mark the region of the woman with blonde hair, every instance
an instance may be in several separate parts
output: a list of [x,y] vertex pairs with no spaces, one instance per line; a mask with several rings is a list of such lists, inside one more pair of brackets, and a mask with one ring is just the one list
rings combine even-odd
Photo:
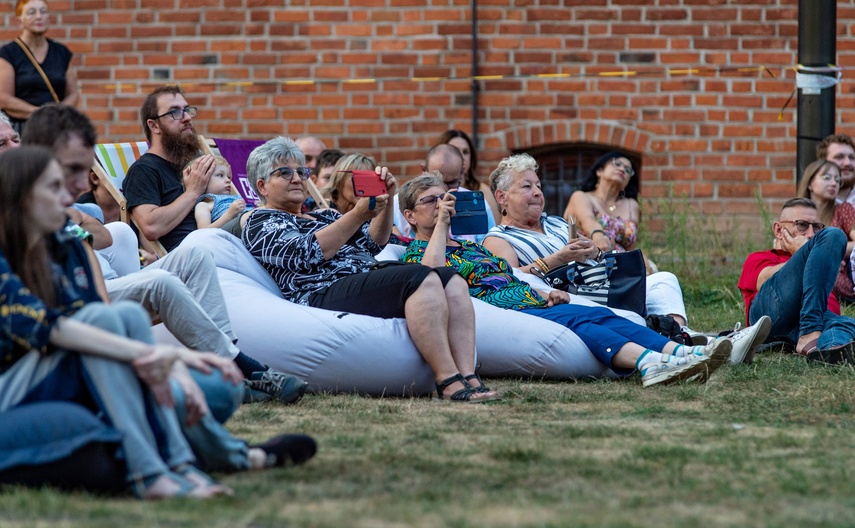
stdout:
[[342,156],[334,167],[328,183],[321,191],[322,196],[328,200],[333,208],[344,214],[350,211],[355,207],[358,200],[355,194],[352,181],[352,170],[366,170],[373,171],[377,165],[375,159],[363,154],[355,153]]
[[851,274],[850,256],[855,246],[855,207],[848,203],[837,203],[841,182],[840,170],[835,163],[824,160],[817,160],[806,167],[796,193],[800,197],[809,198],[815,203],[820,222],[828,226],[838,228],[846,233],[848,240],[845,258],[841,265],[833,292],[840,302],[855,303],[855,289]]

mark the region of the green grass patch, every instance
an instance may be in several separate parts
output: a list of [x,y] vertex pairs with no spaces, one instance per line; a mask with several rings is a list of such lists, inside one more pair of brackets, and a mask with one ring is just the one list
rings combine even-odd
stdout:
[[[725,366],[704,385],[683,384],[643,390],[637,378],[621,381],[554,382],[510,379],[489,381],[504,394],[504,401],[482,406],[446,404],[425,399],[379,399],[350,395],[308,395],[298,406],[260,404],[242,407],[228,426],[240,436],[254,442],[285,431],[304,431],[319,440],[319,455],[305,466],[264,472],[217,476],[236,490],[236,496],[202,503],[182,499],[149,505],[129,498],[105,498],[43,490],[3,489],[0,493],[0,527],[54,528],[127,526],[228,528],[335,527],[460,527],[485,526],[580,527],[722,527],[852,526],[855,522],[855,369],[808,365],[802,359],[773,350],[757,356],[753,365]],[[644,233],[641,246],[661,267],[680,276],[692,327],[704,331],[724,331],[745,317],[736,285],[743,257],[760,246],[738,230],[714,231],[678,197],[671,201],[671,212],[661,209],[674,236],[658,237]]]

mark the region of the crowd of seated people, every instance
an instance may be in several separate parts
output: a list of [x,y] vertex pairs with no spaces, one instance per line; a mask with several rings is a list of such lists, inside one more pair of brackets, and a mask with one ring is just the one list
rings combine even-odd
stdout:
[[[145,499],[172,496],[210,497],[231,492],[206,474],[302,463],[315,453],[315,441],[303,435],[284,435],[254,447],[231,436],[222,425],[240,403],[273,400],[294,404],[306,393],[306,382],[267,366],[239,350],[211,251],[182,242],[198,229],[227,227],[269,275],[287,301],[319,309],[405,321],[409,338],[434,377],[437,399],[458,403],[482,403],[502,399],[478,374],[473,297],[502,308],[546,320],[572,330],[603,365],[622,377],[638,372],[644,387],[682,381],[704,382],[726,362],[750,362],[758,346],[770,335],[790,339],[807,358],[834,363],[855,362],[855,323],[840,315],[826,270],[844,273],[851,294],[848,236],[837,229],[825,229],[814,201],[788,201],[773,229],[778,243],[772,253],[750,257],[739,286],[745,295],[747,328],[712,339],[690,330],[678,278],[662,272],[648,275],[646,313],[669,318],[683,331],[674,339],[536,281],[539,273],[571,262],[595,265],[605,252],[634,250],[638,223],[637,175],[629,159],[618,151],[601,157],[591,169],[588,182],[570,198],[564,218],[546,214],[535,160],[524,153],[501,161],[486,184],[477,178],[475,146],[464,132],[449,131],[427,152],[422,172],[399,190],[396,178],[367,154],[328,149],[318,138],[272,138],[250,154],[245,173],[261,204],[251,209],[231,192],[231,169],[225,159],[201,155],[193,120],[199,112],[176,85],[154,89],[141,105],[140,118],[150,149],[129,168],[123,191],[138,233],[119,220],[97,179],[90,179],[96,131],[84,114],[70,107],[50,104],[34,112],[21,139],[0,113],[0,170],[5,201],[14,200],[0,215],[0,264],[7,267],[3,286],[8,303],[28,307],[28,326],[4,317],[0,371],[0,416],[45,402],[73,403],[92,416],[107,416],[117,445],[106,466],[122,461],[123,484]],[[825,216],[848,169],[855,181],[855,149],[836,135],[827,157],[845,157],[843,165],[819,163],[804,186]],[[456,203],[452,190],[481,192],[488,229],[471,236],[456,236],[450,227]],[[355,196],[351,175],[352,170],[374,171],[385,190],[378,196]],[[792,280],[806,269],[820,269],[795,307],[781,301]],[[160,321],[183,346],[154,345],[151,323]],[[169,252],[162,259],[140,255],[139,239],[158,240]],[[98,376],[119,377],[135,389],[121,399]],[[400,243],[400,261],[379,261],[375,258],[389,243]],[[331,207],[323,208],[309,199],[308,180],[317,184]],[[71,388],[63,393],[47,389],[44,379],[60,379]],[[157,424],[139,408],[157,405]],[[40,263],[42,274],[21,265],[24,258]],[[78,197],[95,208],[72,207],[72,197]],[[578,224],[579,235],[571,239],[568,220]],[[0,484],[10,474],[0,457]],[[165,432],[152,443],[151,427]],[[175,456],[164,459],[162,441]]]

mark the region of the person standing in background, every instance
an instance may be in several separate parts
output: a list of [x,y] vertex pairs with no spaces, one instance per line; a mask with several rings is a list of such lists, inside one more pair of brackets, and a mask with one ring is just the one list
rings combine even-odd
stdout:
[[13,127],[19,134],[34,110],[47,103],[60,103],[70,106],[76,106],[79,100],[76,74],[71,66],[73,54],[67,47],[45,36],[49,28],[50,16],[47,3],[43,0],[17,0],[15,11],[22,29],[20,36],[0,49],[0,107],[12,120]]

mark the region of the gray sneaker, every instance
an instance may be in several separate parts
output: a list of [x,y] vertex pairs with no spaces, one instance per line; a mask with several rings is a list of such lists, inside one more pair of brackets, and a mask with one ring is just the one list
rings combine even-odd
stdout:
[[663,361],[648,362],[641,371],[643,388],[659,384],[664,385],[688,379],[702,383],[706,383],[710,360],[708,356],[691,354],[678,360],[670,356],[663,355]]
[[732,334],[727,335],[732,342],[732,350],[730,358],[730,362],[734,364],[741,363],[751,364],[756,351],[764,342],[770,333],[771,327],[771,319],[767,316],[762,316],[755,324],[740,330],[740,323],[737,323]]
[[287,404],[294,404],[302,398],[306,391],[308,383],[298,378],[283,373],[268,367],[266,371],[253,373],[252,378],[244,381],[245,386],[243,403],[254,403],[268,401],[274,399]]
[[723,337],[713,337],[703,349],[703,353],[710,358],[710,361],[708,374],[710,374],[728,362],[732,351],[732,342],[729,338]]

